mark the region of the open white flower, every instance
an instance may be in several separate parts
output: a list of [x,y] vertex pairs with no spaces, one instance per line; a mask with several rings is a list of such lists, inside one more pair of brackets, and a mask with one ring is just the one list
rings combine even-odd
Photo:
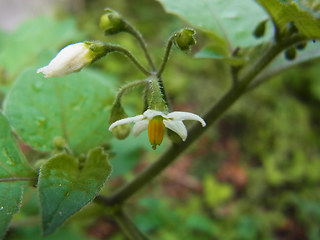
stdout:
[[58,77],[66,75],[71,73],[80,71],[83,68],[91,63],[94,59],[94,55],[87,44],[82,42],[72,44],[65,47],[57,54],[55,58],[53,58],[47,66],[38,69],[36,73],[43,73],[46,78],[51,77]]
[[177,111],[166,114],[160,111],[153,110],[147,109],[142,115],[138,115],[134,117],[125,118],[112,123],[108,130],[110,130],[117,126],[134,122],[133,133],[135,137],[148,128],[148,133],[149,141],[153,149],[156,149],[156,146],[161,144],[164,135],[165,127],[173,131],[179,135],[184,142],[187,137],[187,130],[182,120],[192,120],[199,121],[203,127],[206,126],[205,121],[199,116],[195,114],[187,112],[183,112]]

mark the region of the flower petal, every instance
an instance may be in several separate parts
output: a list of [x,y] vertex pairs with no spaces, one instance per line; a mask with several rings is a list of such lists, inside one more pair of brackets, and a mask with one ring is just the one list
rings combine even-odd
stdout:
[[91,63],[92,59],[89,53],[89,49],[84,43],[80,42],[69,45],[65,47],[51,60],[47,66],[38,69],[37,72],[38,73],[42,72],[46,78],[49,77],[58,77],[66,75],[75,72],[80,71],[84,67]]
[[138,136],[141,132],[147,129],[148,127],[149,120],[148,119],[144,119],[140,121],[137,121],[133,127],[133,133],[134,137]]
[[137,116],[121,119],[111,124],[109,128],[109,131],[113,128],[117,126],[133,122],[137,122],[143,119],[145,117],[142,115],[137,115]]
[[182,121],[169,120],[165,120],[163,121],[166,127],[167,128],[173,131],[179,135],[183,141],[185,141],[187,137],[187,130],[185,126]]
[[199,116],[193,113],[188,112],[174,111],[176,112],[172,112],[167,115],[168,118],[173,118],[173,120],[181,121],[184,120],[192,120],[199,121],[202,125],[204,128],[206,125],[206,124],[204,120]]
[[154,117],[157,116],[161,116],[165,118],[167,118],[167,115],[160,111],[149,109],[147,110],[142,114],[150,120]]

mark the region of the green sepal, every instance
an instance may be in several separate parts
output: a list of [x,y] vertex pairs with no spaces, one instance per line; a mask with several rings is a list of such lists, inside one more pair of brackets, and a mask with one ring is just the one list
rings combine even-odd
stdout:
[[168,105],[163,94],[163,92],[161,88],[160,80],[157,77],[153,76],[149,79],[149,83],[146,89],[145,97],[147,101],[148,105],[148,109],[150,109],[160,111],[166,114],[167,112],[168,114]]
[[85,41],[84,44],[87,45],[90,50],[91,57],[93,62],[99,59],[107,54],[112,51],[110,45],[108,45],[100,41]]

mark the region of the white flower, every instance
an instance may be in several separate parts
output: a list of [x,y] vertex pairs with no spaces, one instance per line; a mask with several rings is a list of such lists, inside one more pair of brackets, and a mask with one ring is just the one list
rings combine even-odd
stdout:
[[134,122],[133,133],[135,137],[148,128],[148,135],[150,143],[153,149],[156,149],[156,146],[161,144],[164,134],[165,127],[171,130],[179,135],[184,142],[187,137],[187,130],[182,120],[192,120],[199,121],[203,127],[207,125],[202,118],[195,114],[187,112],[183,112],[177,111],[166,114],[160,111],[153,110],[147,109],[142,115],[138,115],[134,117],[125,118],[112,123],[108,130],[110,130],[117,126]]
[[37,73],[43,73],[46,78],[51,77],[58,77],[66,75],[75,72],[80,71],[84,67],[90,64],[93,60],[93,55],[89,47],[86,43],[81,42],[79,43],[72,44],[65,47],[57,54],[55,58],[52,59],[48,65],[37,70]]

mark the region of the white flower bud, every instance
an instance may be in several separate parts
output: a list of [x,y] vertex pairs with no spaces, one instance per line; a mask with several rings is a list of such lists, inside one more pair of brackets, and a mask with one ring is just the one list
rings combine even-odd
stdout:
[[95,56],[94,52],[90,49],[90,45],[86,43],[81,42],[79,43],[72,44],[65,47],[57,54],[55,58],[53,58],[47,66],[38,69],[36,73],[43,73],[45,78],[52,77],[58,77],[66,75],[71,73],[80,71],[83,68],[88,65],[94,60],[95,60]]

